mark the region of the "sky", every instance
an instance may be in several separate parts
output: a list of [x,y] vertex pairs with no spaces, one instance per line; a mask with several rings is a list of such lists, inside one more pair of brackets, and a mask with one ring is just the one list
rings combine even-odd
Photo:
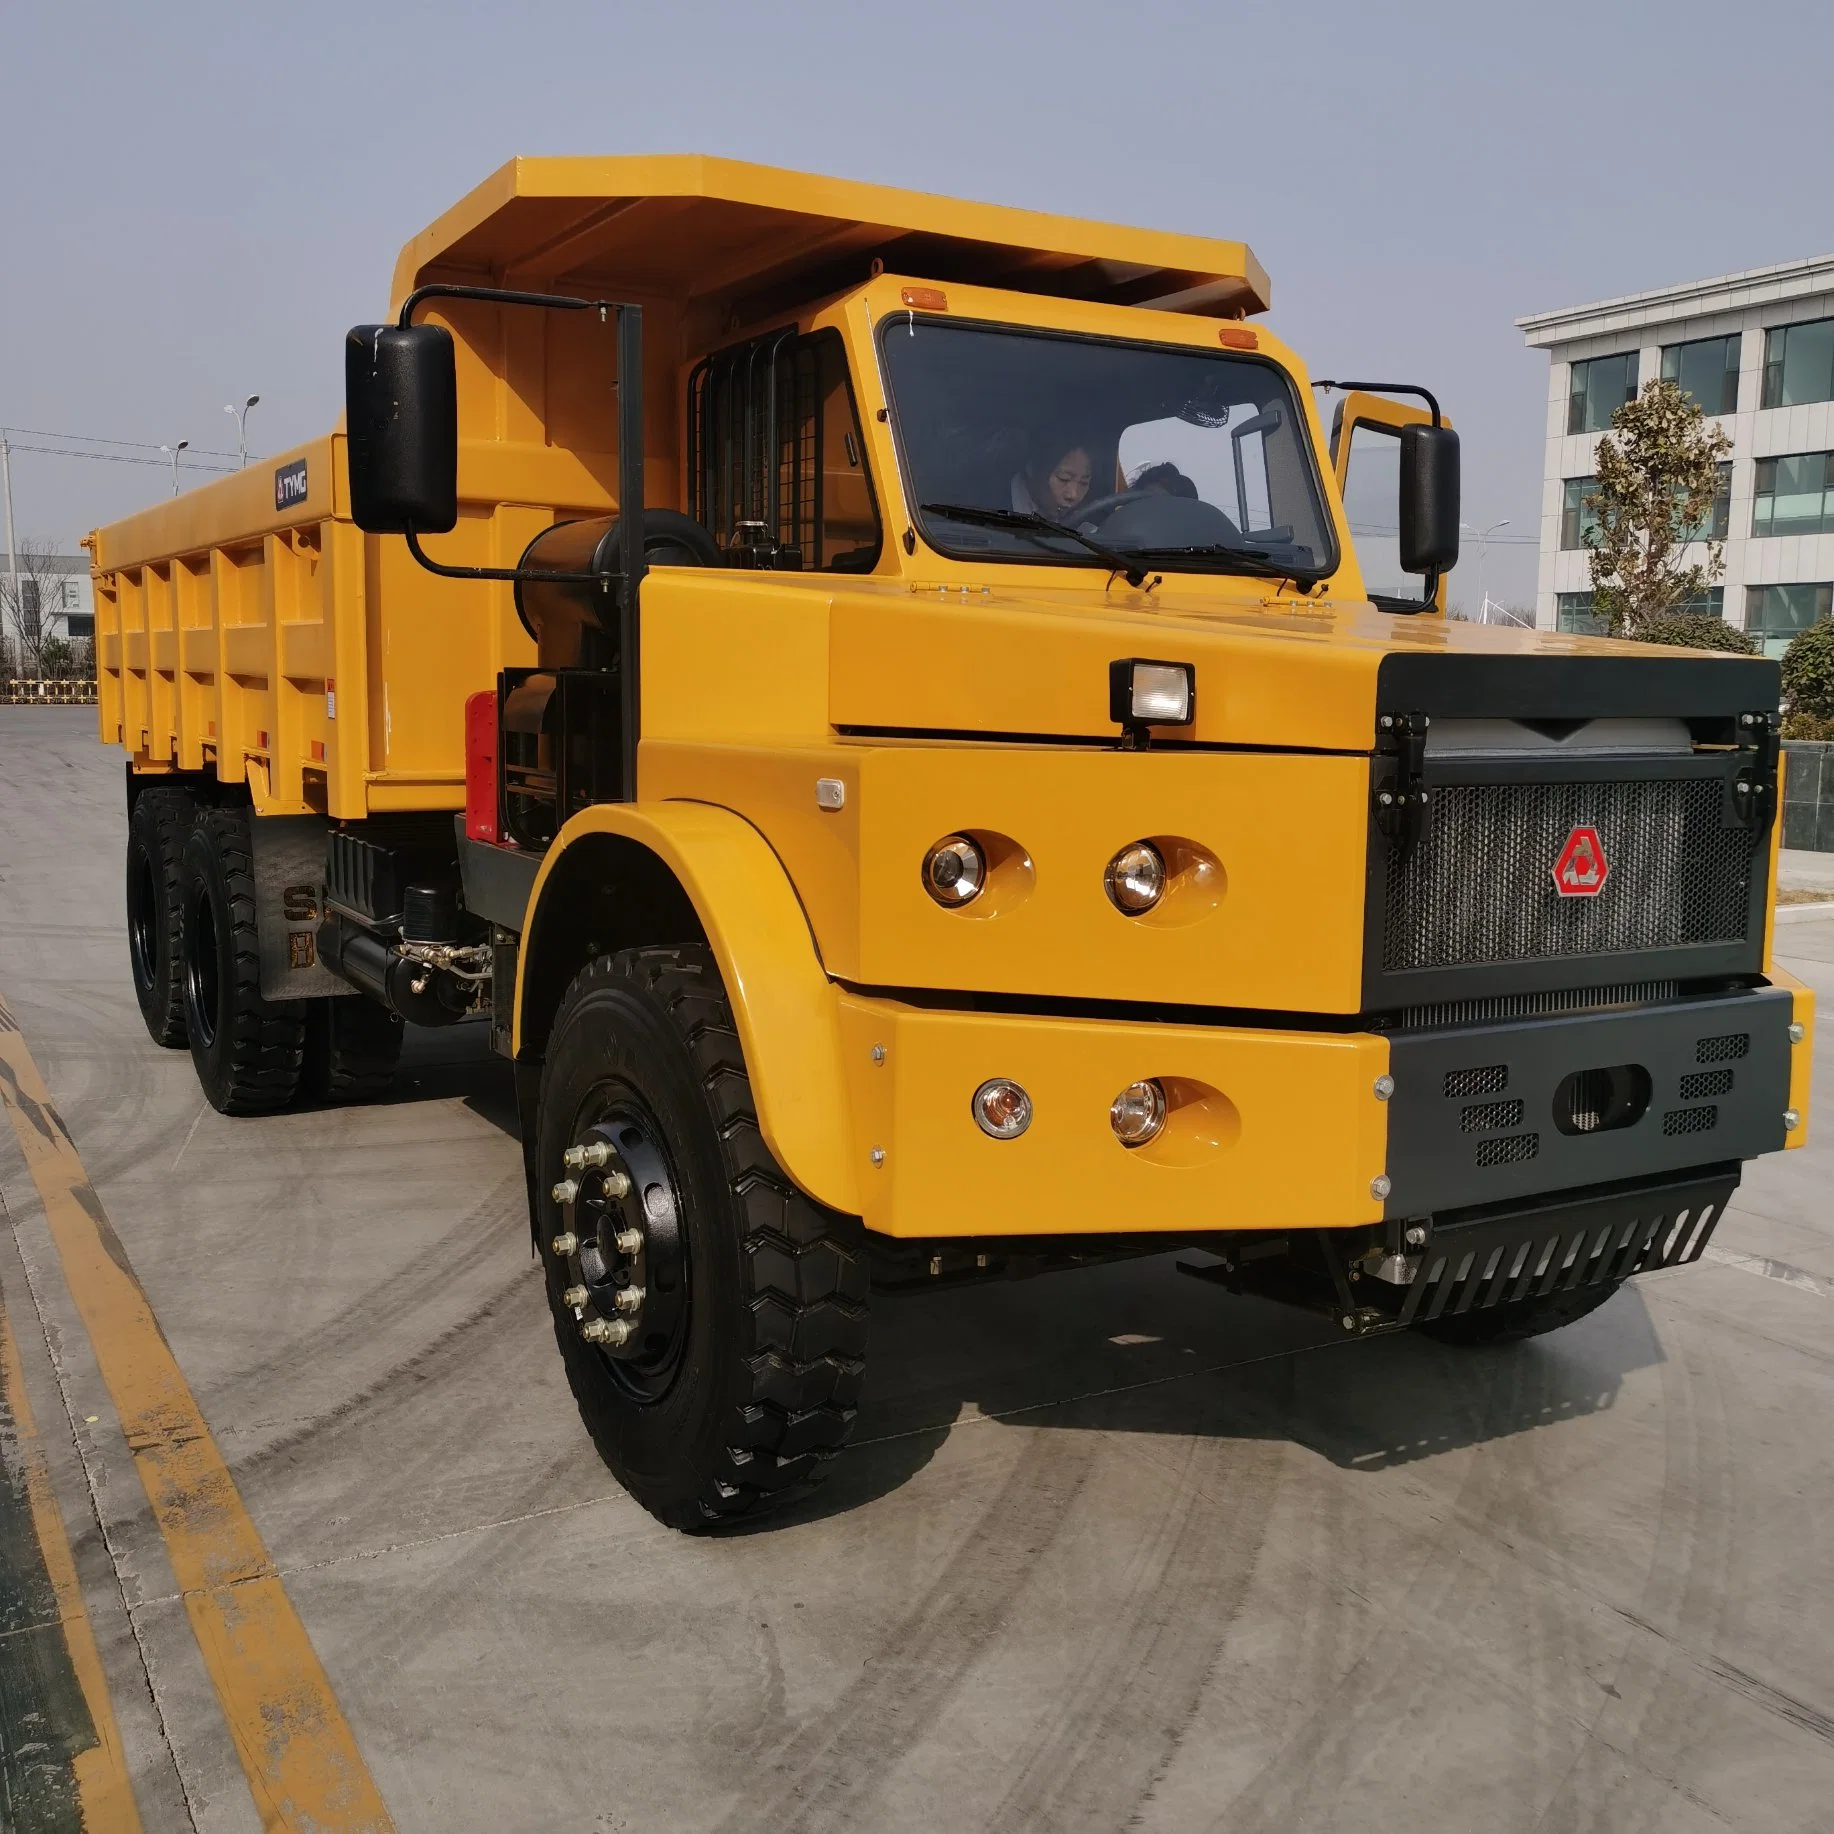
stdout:
[[[123,5],[7,0],[0,50],[9,74],[0,126],[0,420],[23,448],[73,434],[114,439],[146,465],[16,451],[12,477],[18,535],[70,550],[82,533],[171,491],[156,445],[189,438],[207,465],[237,445],[226,403],[257,393],[249,448],[267,454],[327,430],[340,411],[343,331],[382,314],[399,246],[513,154],[702,151],[1037,209],[1248,241],[1272,276],[1272,324],[1314,373],[1420,382],[1438,393],[1463,436],[1466,520],[1479,527],[1507,520],[1487,552],[1483,585],[1508,602],[1533,600],[1548,363],[1512,325],[1521,314],[1834,250],[1834,186],[1827,182],[1834,6],[1802,3],[1493,6],[1420,0],[1096,5],[1084,0],[859,0],[850,5],[451,4]],[[1477,602],[1476,555],[1469,547],[1452,597]]]

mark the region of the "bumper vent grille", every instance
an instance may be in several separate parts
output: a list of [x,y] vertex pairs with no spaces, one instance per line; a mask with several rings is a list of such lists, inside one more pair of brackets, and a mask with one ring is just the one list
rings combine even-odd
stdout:
[[1748,1033],[1741,1033],[1704,1038],[1698,1041],[1696,1047],[1696,1061],[1703,1064],[1741,1059],[1748,1055],[1751,1041]]
[[1524,1116],[1524,1104],[1520,1099],[1472,1105],[1463,1110],[1460,1119],[1461,1130],[1466,1133],[1495,1132],[1520,1126]]
[[[1763,837],[1755,830],[1725,824],[1725,784],[1715,776],[1581,782],[1440,785],[1433,790],[1430,822],[1413,850],[1388,854],[1382,946],[1384,972],[1739,943],[1746,939],[1753,863]],[[1609,868],[1603,890],[1591,897],[1561,897],[1552,870],[1571,832],[1582,825],[1597,828]]]
[[1539,1134],[1519,1134],[1485,1140],[1478,1144],[1475,1157],[1476,1166],[1484,1168],[1520,1163],[1537,1157],[1540,1143]]
[[1449,1072],[1444,1076],[1444,1093],[1447,1098],[1457,1099],[1501,1093],[1507,1086],[1509,1073],[1507,1065],[1499,1064]]
[[1684,1076],[1679,1081],[1679,1096],[1684,1101],[1694,1101],[1726,1094],[1734,1087],[1734,1072],[1729,1069],[1699,1072]]
[[1716,1104],[1670,1111],[1663,1115],[1662,1131],[1665,1136],[1672,1137],[1710,1131],[1718,1124],[1718,1109]]

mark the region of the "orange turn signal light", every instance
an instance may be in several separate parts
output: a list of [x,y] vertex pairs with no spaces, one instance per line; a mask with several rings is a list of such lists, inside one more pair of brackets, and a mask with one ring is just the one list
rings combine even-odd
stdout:
[[1222,346],[1233,349],[1252,350],[1258,349],[1258,336],[1255,330],[1229,327],[1224,327],[1218,332],[1219,342]]
[[948,311],[947,295],[943,290],[931,287],[905,287],[901,293],[901,301],[908,309],[932,311]]

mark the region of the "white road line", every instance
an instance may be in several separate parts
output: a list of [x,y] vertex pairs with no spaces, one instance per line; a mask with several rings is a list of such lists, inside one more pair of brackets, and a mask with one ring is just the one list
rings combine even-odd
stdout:
[[1834,1299],[1834,1278],[1816,1275],[1783,1262],[1709,1245],[1703,1253],[1703,1259],[1788,1284],[1824,1298]]

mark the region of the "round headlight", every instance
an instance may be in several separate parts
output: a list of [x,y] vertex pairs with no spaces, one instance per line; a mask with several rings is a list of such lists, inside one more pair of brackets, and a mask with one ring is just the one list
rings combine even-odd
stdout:
[[972,1103],[974,1117],[981,1130],[996,1139],[1015,1139],[1029,1127],[1032,1117],[1032,1100],[1022,1087],[1009,1079],[992,1079],[982,1084],[975,1092]]
[[1160,901],[1165,885],[1165,863],[1157,848],[1147,841],[1140,841],[1124,849],[1109,862],[1105,874],[1106,891],[1114,906],[1126,915],[1138,915],[1150,910]]
[[1132,1083],[1116,1097],[1111,1105],[1110,1116],[1114,1133],[1122,1144],[1130,1147],[1144,1145],[1158,1136],[1166,1123],[1167,1105],[1164,1088],[1157,1079],[1149,1079]]
[[983,890],[986,874],[985,856],[976,842],[967,836],[956,834],[945,838],[930,849],[923,862],[922,877],[925,888],[938,903],[948,907],[959,907],[972,901]]

